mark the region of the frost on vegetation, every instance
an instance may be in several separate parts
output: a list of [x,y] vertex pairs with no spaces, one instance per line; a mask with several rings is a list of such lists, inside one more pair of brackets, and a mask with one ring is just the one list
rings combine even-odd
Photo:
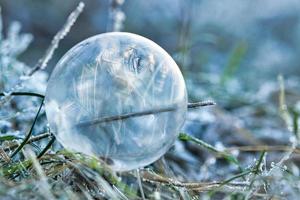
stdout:
[[[20,34],[21,25],[17,22],[14,22],[9,26],[6,39],[3,35],[1,30],[0,53],[0,64],[1,62],[0,69],[0,91],[5,91],[9,94],[10,89],[16,85],[18,80],[30,69],[27,65],[19,60],[18,56],[26,50],[32,40],[32,35],[28,34]],[[41,72],[36,75],[34,81],[26,80],[24,84],[24,88],[32,91],[41,92],[45,91],[46,79],[47,77],[45,72]],[[20,88],[17,88],[18,91]]]
[[[17,22],[11,23],[5,36],[3,32],[2,23],[0,23],[0,92],[4,92],[5,96],[0,96],[0,126],[1,134],[15,135],[23,131],[23,128],[27,127],[27,122],[29,122],[36,111],[36,106],[39,100],[35,98],[26,98],[18,97],[11,100],[10,93],[11,88],[13,88],[17,85],[20,78],[31,69],[28,65],[19,60],[19,57],[28,47],[33,38],[31,34],[20,33],[21,29],[21,25]],[[22,87],[15,88],[15,92],[21,90],[25,91],[32,91],[41,93],[45,92],[47,75],[45,72],[38,72],[32,79],[24,80]],[[16,130],[16,124],[18,124],[18,130]]]
[[[35,115],[37,106],[40,100],[36,98],[22,97],[12,98],[11,93],[20,91],[33,92],[44,94],[46,88],[47,74],[41,70],[45,68],[52,57],[60,42],[68,33],[82,11],[84,7],[84,3],[80,2],[75,10],[71,14],[62,28],[54,37],[49,47],[46,51],[44,55],[33,68],[26,65],[26,64],[19,60],[19,55],[23,53],[28,47],[33,38],[31,34],[20,33],[21,25],[17,22],[13,22],[9,27],[5,38],[2,28],[2,21],[1,19],[0,26],[0,90],[5,95],[0,97],[0,121],[9,120],[6,122],[16,124],[20,131],[23,132],[23,128],[28,127],[27,123],[24,122],[32,121],[32,119]],[[10,134],[10,130],[6,128],[0,127],[2,131],[1,132],[6,134]]]

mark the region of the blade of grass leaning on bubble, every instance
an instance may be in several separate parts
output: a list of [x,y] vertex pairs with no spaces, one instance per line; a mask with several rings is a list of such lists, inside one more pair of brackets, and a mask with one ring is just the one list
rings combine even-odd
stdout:
[[18,147],[11,155],[10,157],[13,158],[26,144],[29,140],[32,134],[34,126],[35,126],[37,120],[43,106],[44,99],[42,99],[42,101],[36,115],[32,124],[30,128],[28,133],[24,139]]

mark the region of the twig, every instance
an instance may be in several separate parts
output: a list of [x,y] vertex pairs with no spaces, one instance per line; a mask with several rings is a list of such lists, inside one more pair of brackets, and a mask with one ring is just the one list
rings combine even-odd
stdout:
[[208,100],[209,101],[204,101],[192,103],[188,103],[188,109],[191,109],[201,107],[216,105],[216,103],[212,101]]
[[52,40],[50,45],[46,51],[44,55],[38,62],[34,67],[32,70],[27,73],[27,76],[32,76],[36,71],[40,70],[45,69],[50,59],[51,59],[61,40],[67,35],[71,28],[74,24],[79,16],[83,10],[84,6],[85,6],[83,2],[80,2],[76,8],[69,16],[66,22],[63,26],[57,33]]
[[[154,173],[152,173],[146,170],[141,171],[142,180],[154,183],[153,182],[169,185],[171,185],[177,187],[181,187],[185,188],[189,190],[198,191],[205,191],[212,190],[212,189],[220,187],[225,181],[207,182],[182,182],[178,181],[168,178],[164,177]],[[241,187],[246,186],[249,184],[245,182],[238,182],[228,183],[230,182],[235,179],[233,179],[229,181],[227,180],[228,182],[227,186],[236,187]],[[240,174],[237,178],[241,177],[241,175]]]
[[107,117],[105,117],[93,120],[80,122],[75,126],[81,127],[90,126],[98,124],[103,123],[120,120],[123,120],[134,117],[138,117],[148,115],[160,113],[175,111],[177,109],[175,106],[171,106],[171,107],[160,108],[147,110],[139,112],[136,112],[119,115]]
[[[174,111],[178,109],[176,106],[171,106],[169,107],[159,108],[147,110],[139,112],[136,112],[119,115],[112,116],[86,121],[81,122],[76,125],[77,127],[81,127],[90,126],[98,124],[110,122],[119,120],[123,120],[134,117],[138,117],[148,115],[160,113],[169,112]],[[205,102],[188,103],[187,107],[188,109],[192,109],[198,107],[202,107],[206,106],[215,105],[215,103],[211,101],[203,101]]]

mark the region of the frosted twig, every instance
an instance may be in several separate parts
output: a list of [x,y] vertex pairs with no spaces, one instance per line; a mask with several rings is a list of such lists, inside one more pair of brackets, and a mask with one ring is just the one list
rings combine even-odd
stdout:
[[240,188],[248,185],[248,183],[246,182],[229,182],[225,185],[221,185],[225,182],[220,181],[214,182],[182,182],[174,180],[170,178],[167,178],[157,174],[149,172],[150,171],[144,170],[142,171],[141,172],[141,176],[144,181],[152,182],[175,186],[178,187],[183,187],[189,190],[197,191],[199,192],[203,191],[207,191],[219,188],[220,186],[229,187],[233,187]]
[[123,23],[126,17],[124,13],[121,8],[122,5],[124,4],[125,0],[110,0],[109,17],[108,23],[107,26],[107,32],[121,31],[121,30],[123,27]]
[[69,16],[66,22],[58,33],[56,34],[51,42],[50,46],[49,46],[44,55],[38,62],[32,70],[27,73],[27,76],[32,76],[36,71],[40,70],[45,69],[48,63],[52,57],[60,42],[68,33],[76,21],[80,14],[83,10],[84,6],[85,6],[83,2],[80,2],[76,8]]
[[192,103],[188,103],[188,109],[196,108],[201,107],[210,106],[212,105],[216,105],[216,103],[212,101],[208,100],[207,101],[203,101]]
[[[179,108],[176,106],[168,106],[170,107],[157,108],[136,112],[129,113],[118,115],[106,117],[104,117],[88,121],[84,121],[77,124],[76,126],[81,127],[95,125],[97,124],[110,122],[112,121],[123,120],[134,117],[138,117],[148,115],[160,113],[169,112],[177,110]],[[207,106],[211,105],[215,105],[215,103],[211,101],[203,101],[205,102],[189,103],[188,104],[187,108],[193,108]]]

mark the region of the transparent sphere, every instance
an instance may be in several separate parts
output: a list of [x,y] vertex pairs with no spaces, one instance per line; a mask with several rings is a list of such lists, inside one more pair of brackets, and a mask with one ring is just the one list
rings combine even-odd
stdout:
[[66,148],[89,155],[96,156],[106,162],[113,170],[124,171],[138,168],[150,164],[159,158],[169,149],[176,139],[185,119],[187,107],[187,99],[185,83],[179,68],[171,57],[159,46],[150,40],[132,33],[105,33],[87,39],[78,44],[66,53],[57,64],[49,80],[45,98],[46,112],[50,127],[61,144]]

